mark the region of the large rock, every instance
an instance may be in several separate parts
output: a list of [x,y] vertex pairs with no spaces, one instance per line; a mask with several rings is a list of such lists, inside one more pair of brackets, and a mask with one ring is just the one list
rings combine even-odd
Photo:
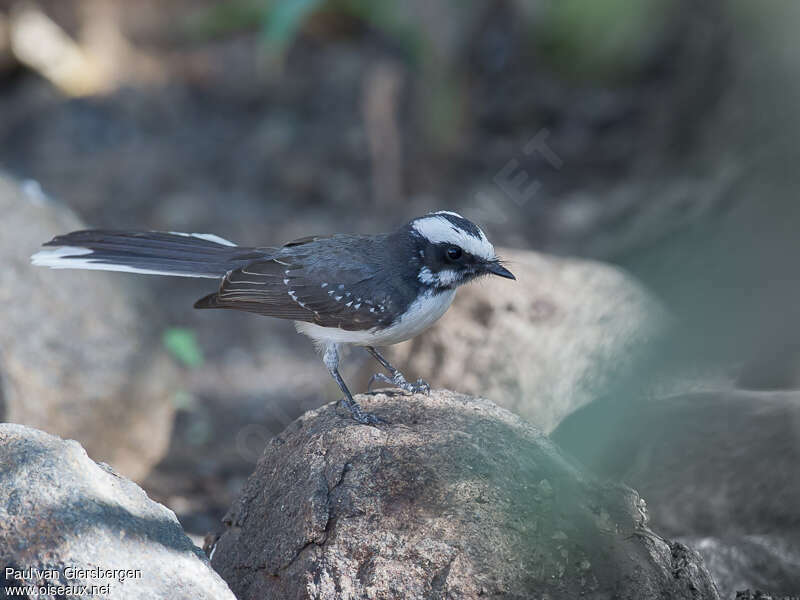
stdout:
[[23,189],[0,175],[0,212],[3,216],[3,232],[0,236],[0,305],[4,306],[0,329],[0,419],[29,425],[80,441],[94,459],[105,461],[129,477],[140,478],[162,457],[168,444],[174,410],[169,399],[175,388],[175,368],[165,354],[143,303],[124,276],[98,272],[58,271],[31,266],[30,255],[55,234],[86,227],[72,213],[45,198],[35,183],[29,181]]
[[696,544],[721,588],[727,595],[745,587],[786,594],[800,592],[800,570],[797,566],[800,553],[800,482],[796,476],[800,457],[800,392],[769,392],[728,390],[675,396],[637,403],[602,402],[587,406],[566,419],[552,435],[554,440],[596,473],[633,486],[647,499],[654,528],[670,536],[704,542]]
[[[768,534],[736,535],[720,537],[681,537],[680,539],[695,549],[701,554],[708,569],[712,573],[722,598],[740,598],[735,595],[751,589],[772,590],[776,600],[785,593],[787,599],[791,597],[797,600],[800,587],[797,583],[800,560],[800,531],[787,530],[784,534]],[[764,596],[761,600],[770,600],[770,596]]]
[[776,596],[757,590],[755,591],[747,590],[736,593],[735,600],[796,600],[797,596],[796,595],[788,596]]
[[[13,424],[1,424],[0,429],[0,581],[5,586],[20,584],[85,585],[109,586],[107,590],[92,594],[77,593],[73,596],[117,599],[140,599],[233,600],[233,595],[222,580],[209,566],[203,554],[184,533],[172,511],[150,500],[138,486],[117,474],[108,466],[93,462],[77,442],[63,440],[40,431]],[[39,580],[34,570],[56,572]],[[103,573],[78,574],[76,570],[102,569]],[[108,570],[119,570],[109,577]],[[66,597],[62,594],[45,597]]]
[[608,598],[645,600],[652,598],[717,599],[715,587],[698,557],[686,547],[666,541],[648,529],[645,504],[634,491],[619,485],[598,483],[578,470],[534,427],[488,401],[438,390],[429,396],[361,395],[357,401],[392,424],[373,427],[357,424],[332,403],[307,413],[271,441],[241,496],[225,517],[226,529],[208,549],[214,566],[241,600],[261,598],[349,600],[359,598],[405,599],[538,598]]
[[[617,268],[597,262],[549,256],[532,252],[501,249],[498,254],[506,259],[518,281],[491,280],[461,288],[447,314],[427,332],[410,341],[388,349],[389,355],[407,375],[424,378],[434,386],[456,389],[466,393],[488,397],[549,433],[564,416],[593,399],[617,377],[629,371],[642,350],[661,332],[667,318],[665,311],[641,286]],[[370,361],[363,374],[375,372],[377,365]]]

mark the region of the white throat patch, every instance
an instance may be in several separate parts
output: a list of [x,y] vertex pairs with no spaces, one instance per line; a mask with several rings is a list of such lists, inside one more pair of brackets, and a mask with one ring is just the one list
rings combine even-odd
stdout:
[[432,243],[445,243],[452,244],[475,256],[488,260],[495,259],[495,252],[493,246],[480,229],[476,227],[478,236],[472,234],[457,226],[443,215],[447,214],[455,217],[464,218],[456,213],[445,211],[441,211],[416,219],[411,223],[414,230]]
[[432,285],[436,287],[449,287],[457,283],[461,280],[461,276],[455,271],[451,269],[444,269],[434,274],[427,266],[423,266],[418,275],[418,280],[422,283],[428,285]]

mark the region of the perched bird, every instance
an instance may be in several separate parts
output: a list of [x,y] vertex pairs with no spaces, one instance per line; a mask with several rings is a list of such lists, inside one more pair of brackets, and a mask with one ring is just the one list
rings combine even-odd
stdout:
[[32,255],[32,264],[59,269],[68,268],[221,279],[219,290],[197,301],[194,308],[225,308],[294,320],[298,331],[310,337],[322,352],[324,363],[344,394],[342,402],[359,423],[378,423],[380,419],[360,409],[338,371],[340,349],[343,344],[363,346],[389,372],[372,377],[413,392],[430,390],[423,380],[411,383],[374,348],[394,344],[415,337],[439,319],[451,304],[457,287],[487,273],[514,279],[495,254],[494,248],[480,228],[455,212],[439,211],[414,219],[392,233],[373,235],[348,235],[312,236],[292,241],[280,247],[242,247],[212,234],[95,230],[79,231],[58,236],[43,246],[51,247]]

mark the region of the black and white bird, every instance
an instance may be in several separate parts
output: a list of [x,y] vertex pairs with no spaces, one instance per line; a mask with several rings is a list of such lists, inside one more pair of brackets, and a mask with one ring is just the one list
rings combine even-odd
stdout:
[[218,291],[199,300],[194,308],[219,308],[241,310],[295,321],[297,330],[311,338],[323,354],[324,363],[344,394],[342,401],[359,423],[380,423],[378,418],[361,410],[338,372],[341,345],[350,344],[364,347],[390,374],[373,377],[408,391],[430,391],[425,381],[410,382],[374,348],[394,344],[415,337],[439,319],[451,305],[457,287],[487,273],[514,280],[514,275],[503,266],[481,228],[455,212],[439,211],[414,219],[392,233],[372,235],[348,235],[312,236],[292,241],[280,247],[242,247],[212,234],[95,230],[79,231],[55,237],[32,257],[33,264],[59,269],[88,269],[174,276],[221,279]]

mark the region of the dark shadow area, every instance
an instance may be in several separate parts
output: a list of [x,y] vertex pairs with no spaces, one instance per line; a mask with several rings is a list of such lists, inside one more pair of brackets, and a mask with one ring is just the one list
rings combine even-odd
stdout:
[[21,540],[7,539],[3,541],[4,551],[11,556],[24,550],[29,551],[36,549],[43,554],[57,550],[61,544],[80,543],[81,536],[87,536],[96,528],[101,529],[117,538],[125,538],[140,541],[145,544],[157,544],[176,551],[199,553],[197,549],[176,524],[168,519],[143,518],[132,514],[124,508],[95,499],[78,503],[62,504],[51,509],[30,513],[25,516],[42,525],[38,528],[35,543],[28,539]]

